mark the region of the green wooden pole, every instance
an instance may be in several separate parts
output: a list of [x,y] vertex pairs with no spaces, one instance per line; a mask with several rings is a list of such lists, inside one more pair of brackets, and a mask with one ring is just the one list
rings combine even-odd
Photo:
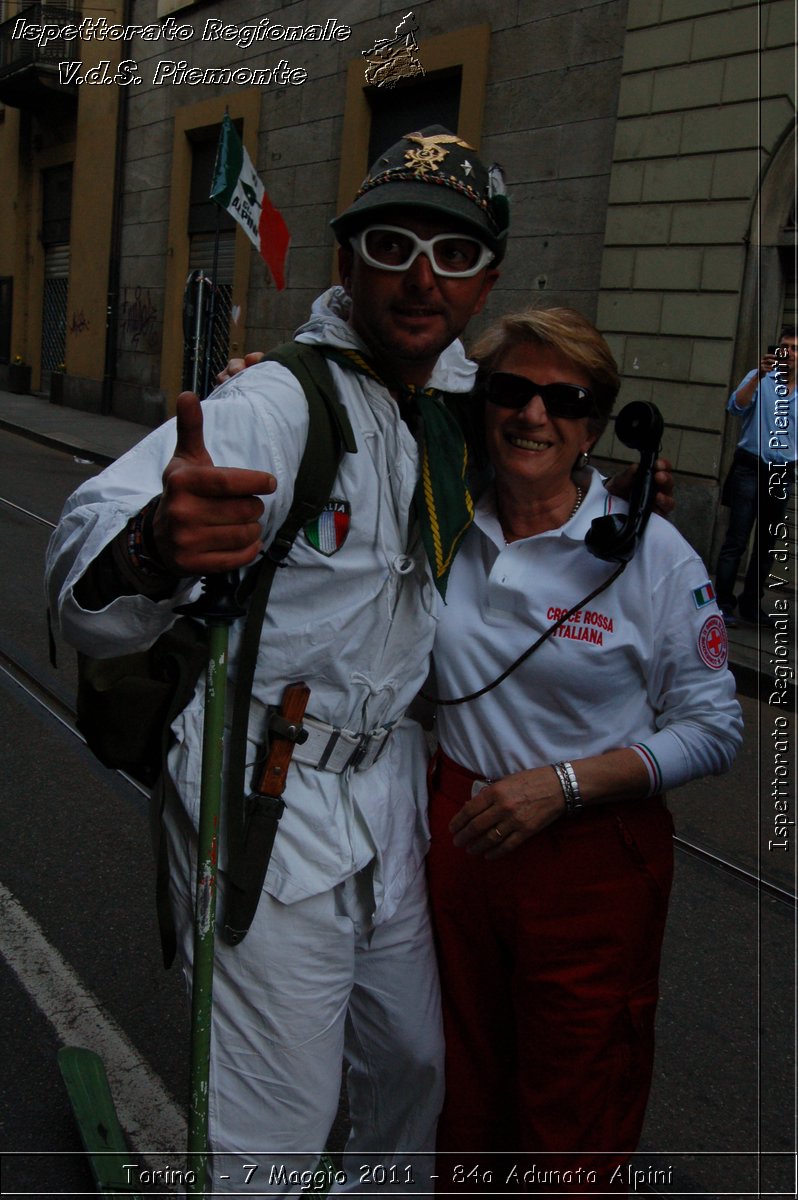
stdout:
[[228,622],[209,619],[208,667],[205,698],[195,906],[189,1130],[188,1140],[189,1166],[192,1174],[189,1195],[205,1196],[207,1183],[209,1066],[210,1061],[219,826],[223,780],[222,773],[228,642]]
[[190,1106],[188,1126],[188,1195],[201,1197],[207,1195],[209,1082],[216,913],[217,876],[221,806],[223,787],[223,756],[229,625],[245,613],[235,599],[237,580],[234,573],[210,576],[203,580],[203,596],[179,610],[203,621],[208,631],[208,657],[204,713],[194,926],[190,1084]]

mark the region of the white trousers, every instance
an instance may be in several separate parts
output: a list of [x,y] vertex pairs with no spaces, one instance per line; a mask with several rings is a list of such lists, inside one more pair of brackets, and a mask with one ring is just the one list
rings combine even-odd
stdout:
[[[369,869],[325,893],[288,906],[264,894],[247,938],[236,948],[217,938],[214,976],[209,1116],[213,1195],[297,1194],[318,1164],[338,1108],[343,1060],[346,1064],[351,1131],[335,1190],[383,1196],[430,1190],[437,1118],[443,1101],[443,1047],[437,970],[429,919],[423,866],[391,920],[371,928],[372,896]],[[170,891],[187,980],[190,986],[193,934],[195,838],[183,811],[166,815],[171,874]]]

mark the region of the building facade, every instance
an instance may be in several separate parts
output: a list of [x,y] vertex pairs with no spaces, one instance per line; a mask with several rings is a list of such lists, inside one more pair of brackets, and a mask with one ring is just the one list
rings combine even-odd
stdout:
[[[316,0],[276,4],[264,15],[247,0],[118,0],[105,18],[117,31],[40,44],[33,27],[77,22],[83,14],[9,1],[0,35],[1,162],[14,185],[0,201],[0,301],[8,328],[8,361],[19,355],[31,366],[31,387],[45,388],[54,364],[43,331],[53,326],[51,295],[64,296],[63,401],[155,425],[167,414],[185,379],[184,345],[194,316],[184,303],[189,272],[212,274],[224,318],[217,355],[275,345],[304,321],[313,298],[336,277],[329,219],[349,200],[378,150],[409,129],[436,122],[449,126],[504,169],[513,213],[509,252],[484,320],[531,302],[574,305],[596,320],[613,345],[624,375],[623,399],[652,398],[666,416],[665,450],[677,468],[681,527],[707,557],[715,534],[719,483],[737,433],[725,415],[725,398],[795,306],[795,10],[792,1],[676,0],[418,0],[411,11],[347,0],[329,10]],[[219,227],[209,194],[216,139],[226,109],[291,235],[286,288],[279,291],[245,235],[226,218]],[[609,431],[599,449],[607,460],[629,457]],[[103,63],[114,73],[111,85],[93,83],[89,70]],[[14,59],[33,51],[26,92]],[[46,105],[30,97],[33,86],[50,92]],[[384,78],[399,63],[399,78]]]
[[[119,173],[120,93],[116,86],[80,85],[75,77],[113,73],[120,58],[120,43],[108,40],[69,41],[62,32],[78,16],[70,6],[3,4],[0,31],[0,165],[4,183],[0,200],[0,385],[13,380],[13,366],[22,366],[33,390],[49,389],[52,374],[64,375],[65,370],[84,382],[80,396],[93,408],[110,407],[110,367],[106,358],[109,290],[113,271],[113,245]],[[113,0],[104,11],[111,22],[122,17],[123,0]]]

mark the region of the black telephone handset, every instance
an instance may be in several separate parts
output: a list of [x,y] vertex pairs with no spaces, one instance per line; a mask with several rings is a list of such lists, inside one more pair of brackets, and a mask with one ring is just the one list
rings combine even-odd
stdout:
[[586,546],[594,556],[609,562],[626,563],[633,557],[638,539],[642,536],[653,506],[655,491],[654,477],[655,463],[659,451],[663,429],[663,418],[658,408],[650,402],[634,401],[623,407],[616,420],[615,433],[625,445],[640,452],[640,462],[634,478],[629,500],[629,510],[627,515],[613,514],[594,519],[585,539]]

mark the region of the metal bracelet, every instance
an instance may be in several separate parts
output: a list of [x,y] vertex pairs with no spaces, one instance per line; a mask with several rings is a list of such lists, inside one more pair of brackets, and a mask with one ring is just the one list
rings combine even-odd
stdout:
[[566,762],[552,764],[561,786],[564,798],[566,815],[570,817],[575,816],[579,809],[583,806],[577,780],[571,764]]
[[561,763],[554,763],[552,766],[556,774],[562,790],[565,803],[566,813],[570,815],[573,805],[573,799],[571,791],[570,783]]
[[569,761],[564,761],[561,765],[567,776],[571,787],[574,803],[574,807],[578,810],[584,806],[580,788],[573,766]]

